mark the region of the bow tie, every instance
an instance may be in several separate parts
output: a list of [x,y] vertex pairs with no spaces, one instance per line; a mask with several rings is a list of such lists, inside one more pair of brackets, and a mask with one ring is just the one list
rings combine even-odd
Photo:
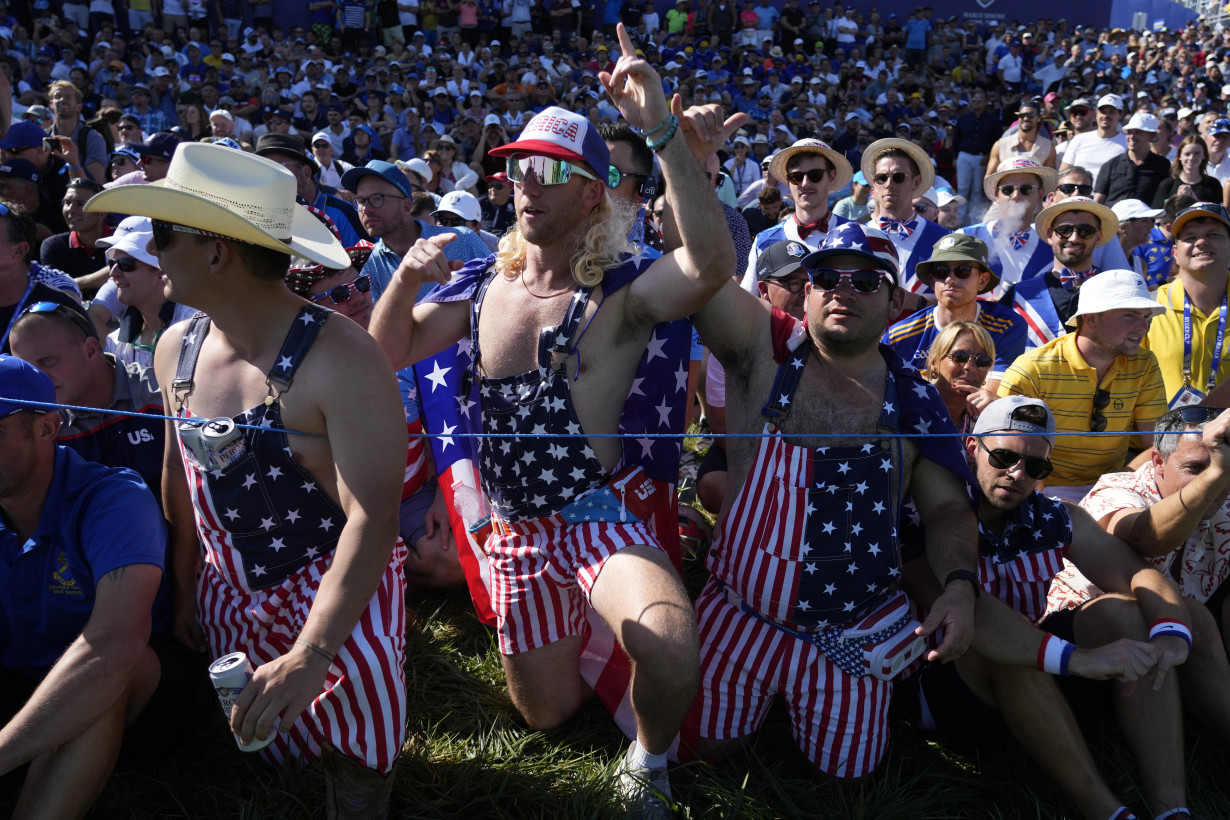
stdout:
[[805,240],[811,232],[816,232],[827,235],[828,229],[829,216],[827,215],[823,218],[811,223],[802,223],[798,221],[797,216],[795,216],[796,228],[800,239]]
[[1082,285],[1085,281],[1096,273],[1096,268],[1089,271],[1079,272],[1064,268],[1060,268],[1053,271],[1054,275],[1058,278],[1060,284],[1066,291],[1074,291]]
[[1030,236],[1030,230],[1026,230],[1024,231],[1014,232],[1009,234],[1009,238],[1011,245],[1014,250],[1019,250],[1024,247],[1029,240]]
[[879,217],[879,228],[887,234],[895,233],[902,239],[909,237],[917,227],[917,219],[912,219],[907,222],[900,222],[887,217]]

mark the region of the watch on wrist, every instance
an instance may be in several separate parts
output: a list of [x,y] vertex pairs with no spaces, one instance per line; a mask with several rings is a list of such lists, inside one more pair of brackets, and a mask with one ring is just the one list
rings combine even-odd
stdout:
[[980,597],[981,589],[976,575],[973,571],[966,569],[955,569],[948,574],[945,579],[944,584],[945,589],[954,581],[961,580],[966,581],[972,586],[976,600]]

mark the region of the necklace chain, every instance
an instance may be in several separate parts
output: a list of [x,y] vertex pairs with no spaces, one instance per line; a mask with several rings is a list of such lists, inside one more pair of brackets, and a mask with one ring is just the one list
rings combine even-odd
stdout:
[[561,295],[572,292],[574,288],[570,287],[544,295],[534,292],[530,287],[524,276],[524,270],[519,277],[523,286],[528,293],[535,298],[543,300],[555,298]]

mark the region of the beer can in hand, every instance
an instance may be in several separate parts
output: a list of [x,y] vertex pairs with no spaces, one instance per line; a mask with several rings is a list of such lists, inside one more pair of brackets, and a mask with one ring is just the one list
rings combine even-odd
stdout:
[[[210,677],[221,704],[224,715],[229,724],[234,706],[240,694],[252,678],[254,670],[246,654],[242,651],[226,655],[213,662],[209,667]],[[238,734],[234,735],[240,750],[247,752],[257,751],[269,745],[276,737],[276,728],[264,739],[254,738],[251,744],[245,745]]]

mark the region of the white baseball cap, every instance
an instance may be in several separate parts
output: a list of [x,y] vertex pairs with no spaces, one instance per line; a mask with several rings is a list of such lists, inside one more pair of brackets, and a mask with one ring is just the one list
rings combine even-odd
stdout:
[[1099,108],[1107,106],[1112,107],[1120,111],[1124,110],[1123,100],[1119,95],[1111,93],[1104,95],[1098,99],[1096,108]]
[[1165,209],[1150,209],[1143,201],[1133,198],[1117,201],[1111,209],[1120,222],[1136,219],[1156,219],[1165,213]]
[[1150,113],[1142,111],[1137,111],[1131,117],[1127,123],[1122,128],[1123,131],[1136,130],[1153,133],[1157,133],[1159,126],[1159,121],[1157,117]]
[[1067,325],[1075,327],[1078,316],[1103,313],[1112,310],[1147,310],[1155,315],[1166,312],[1167,308],[1151,296],[1144,278],[1134,271],[1120,269],[1105,271],[1091,277],[1081,286],[1079,305],[1074,315],[1067,321]]
[[481,208],[476,197],[465,191],[453,191],[446,194],[441,198],[438,209],[433,214],[447,212],[458,216],[467,221],[477,221],[481,219]]

